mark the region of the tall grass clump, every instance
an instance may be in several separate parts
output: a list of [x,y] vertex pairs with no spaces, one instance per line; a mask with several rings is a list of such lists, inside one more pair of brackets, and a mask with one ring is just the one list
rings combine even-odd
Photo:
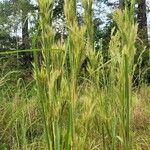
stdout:
[[[89,140],[88,134],[94,130],[95,124],[92,123],[96,119],[99,124],[99,130],[101,128],[103,148],[114,148],[119,147],[123,149],[132,149],[131,123],[132,111],[132,93],[131,84],[133,72],[132,73],[135,52],[135,48],[134,44],[136,39],[137,26],[134,22],[133,14],[134,12],[134,1],[129,8],[126,7],[124,11],[118,10],[115,11],[114,16],[118,29],[112,31],[112,35],[109,47],[110,57],[111,57],[110,61],[104,64],[101,52],[96,52],[94,47],[92,13],[92,0],[88,1],[84,0],[82,1],[84,12],[83,24],[79,26],[77,21],[76,14],[77,13],[75,0],[65,0],[64,10],[66,18],[68,37],[65,43],[54,43],[54,32],[52,26],[52,14],[53,2],[46,0],[44,1],[39,1],[40,13],[40,21],[42,53],[43,59],[41,68],[38,68],[36,63],[35,66],[35,76],[37,83],[37,88],[39,103],[44,125],[46,141],[48,149],[59,149],[63,148],[68,149],[73,149],[82,143],[83,149],[87,146],[86,140]],[[82,69],[82,65],[86,58],[88,58],[87,68],[88,76],[84,76],[83,82],[79,84],[80,72]],[[82,122],[84,122],[82,132],[84,132],[83,139],[78,132],[82,126]],[[103,74],[107,73],[104,68],[108,68],[107,76]],[[92,106],[89,113],[87,111],[90,105]],[[83,121],[83,116],[87,118],[87,119]],[[90,93],[86,93],[88,89]],[[64,124],[65,128],[62,128]]]
[[136,51],[135,48],[135,43],[137,35],[137,26],[134,22],[134,1],[132,1],[131,4],[130,8],[126,7],[123,13],[121,10],[116,10],[115,14],[114,15],[114,20],[115,20],[117,24],[118,30],[115,35],[112,35],[112,39],[111,39],[109,51],[110,51],[111,61],[111,67],[110,78],[111,90],[117,90],[116,93],[118,98],[116,98],[115,103],[119,106],[117,112],[117,117],[119,128],[119,136],[122,140],[121,147],[124,149],[133,149],[132,144],[131,119],[132,121],[132,83],[134,63],[134,59]]
[[40,31],[41,36],[40,37],[41,41],[42,53],[43,60],[40,68],[38,68],[37,52],[34,52],[35,59],[36,61],[34,67],[35,65],[35,78],[37,82],[37,90],[39,106],[44,126],[45,142],[47,145],[47,149],[51,150],[52,149],[60,149],[60,139],[62,138],[60,133],[61,133],[60,125],[61,117],[61,108],[62,100],[61,96],[63,96],[62,94],[61,85],[63,70],[65,54],[65,51],[62,50],[62,45],[59,45],[57,49],[56,50],[56,45],[54,45],[54,32],[52,26],[52,17],[53,1],[45,0],[46,1],[41,1],[39,0],[38,2],[40,10],[40,15],[39,26],[41,33]]

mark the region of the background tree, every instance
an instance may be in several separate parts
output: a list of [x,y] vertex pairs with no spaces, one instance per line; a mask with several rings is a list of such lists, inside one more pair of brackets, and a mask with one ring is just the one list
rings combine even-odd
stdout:
[[0,50],[2,51],[12,49],[16,49],[17,47],[17,37],[14,37],[16,36],[9,34],[12,33],[12,27],[15,22],[13,19],[12,12],[13,10],[9,2],[10,1],[6,1],[4,2],[0,2]]
[[146,69],[150,67],[149,64],[150,66],[149,59],[149,47],[148,32],[147,19],[147,15],[146,0],[137,0],[138,7],[137,10],[137,15],[138,29],[138,33],[137,50],[137,60],[140,55],[142,51],[140,51],[144,48],[142,47],[145,47],[145,51],[142,56],[142,60],[141,65],[138,70],[141,70],[142,69],[141,73],[143,73],[143,72],[145,73],[141,76],[147,76],[143,78],[147,78],[145,79],[150,80],[150,71]]
[[148,37],[148,33],[147,20],[147,15],[146,4],[146,0],[138,0],[137,2],[138,6],[137,11],[137,15],[138,29],[138,36],[142,41],[145,46],[149,47]]
[[[27,49],[31,49],[31,44],[32,38],[38,26],[38,21],[39,9],[37,4],[32,4],[30,0],[6,0],[0,3],[0,50]],[[101,15],[103,10],[104,5],[109,8],[113,5],[118,7],[123,10],[125,4],[125,0],[119,0],[117,4],[117,2],[110,4],[108,0],[94,0],[93,20],[93,24],[94,28],[93,32],[94,34],[93,38],[96,45],[98,49],[99,46],[103,46],[103,53],[106,57],[106,62],[108,58],[107,54],[108,44],[110,40],[110,36],[111,30],[115,25],[111,18],[111,14],[106,13],[107,15],[107,19],[101,19]],[[139,39],[137,43],[137,48],[138,50],[137,55],[137,59],[141,51],[144,46],[149,47],[148,37],[147,24],[147,19],[146,0],[137,0],[136,2],[138,7],[137,8],[135,17],[139,25],[138,28],[138,35]],[[57,41],[61,40],[62,41],[66,39],[67,35],[67,26],[65,29],[65,24],[66,24],[65,20],[64,9],[63,10],[64,4],[64,0],[55,0],[53,8],[53,26],[56,30],[55,39]],[[21,57],[23,64],[22,66],[28,67],[32,60],[32,54],[27,52],[25,53],[21,53],[20,57]],[[76,13],[79,25],[83,23],[82,3],[79,1],[77,1],[77,11]],[[144,59],[143,64],[148,64],[148,53],[143,54]],[[101,45],[98,44],[100,39],[102,39]],[[33,25],[31,31],[31,19]],[[129,1],[126,0],[126,2],[131,2]]]

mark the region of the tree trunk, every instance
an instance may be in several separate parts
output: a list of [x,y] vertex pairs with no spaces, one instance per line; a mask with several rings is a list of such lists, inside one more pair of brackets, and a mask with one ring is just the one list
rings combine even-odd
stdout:
[[22,11],[22,43],[23,49],[28,49],[29,47],[29,39],[28,26],[28,13],[23,10]]
[[119,0],[119,8],[122,10],[124,10],[124,0]]
[[147,22],[146,7],[146,0],[139,0],[138,3],[137,17],[138,27],[138,36],[143,43],[144,45],[148,47],[149,46],[148,41],[148,37]]
[[[138,84],[144,79],[145,82],[146,80],[150,79],[150,75],[149,75],[150,73],[149,73],[146,71],[149,65],[149,48],[148,33],[147,22],[146,5],[146,0],[138,0],[137,16],[138,30],[137,48],[137,50],[135,58],[135,63],[137,64],[137,68],[135,74],[134,74],[136,79],[135,82],[137,84]],[[146,47],[145,52],[143,53],[141,57],[142,59],[141,63],[137,62],[138,59],[141,54],[143,49],[144,49],[145,45]]]
[[[21,47],[23,50],[31,48],[30,47],[29,35],[28,26],[29,26],[28,21],[28,8],[25,7],[27,6],[22,6],[22,43]],[[29,52],[24,52],[23,55],[23,62],[24,60],[23,64],[25,67],[29,67],[31,64],[32,58],[32,54]],[[24,7],[26,8],[23,8]]]

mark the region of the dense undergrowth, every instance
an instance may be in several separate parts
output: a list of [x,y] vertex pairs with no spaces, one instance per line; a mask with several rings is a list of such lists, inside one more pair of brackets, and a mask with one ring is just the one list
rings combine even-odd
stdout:
[[[54,32],[51,19],[53,2],[49,0],[39,0],[40,14],[39,26],[40,36],[37,34],[33,39],[33,49],[34,57],[33,68],[33,73],[28,82],[21,78],[20,73],[17,69],[9,72],[5,71],[6,66],[1,65],[0,88],[0,149],[27,150],[25,149],[42,150],[76,150],[94,150],[98,149],[102,150],[111,149],[115,150],[149,149],[150,145],[150,113],[149,109],[150,105],[150,89],[148,85],[140,83],[140,88],[133,88],[133,78],[137,63],[140,63],[141,57],[139,58],[139,62],[134,63],[134,58],[136,54],[135,44],[137,36],[137,25],[134,21],[134,1],[131,6],[123,11],[119,10],[115,11],[113,17],[117,25],[117,29],[112,30],[111,40],[109,44],[109,59],[106,63],[103,59],[102,49],[98,50],[95,49],[93,38],[92,21],[92,0],[83,0],[82,3],[84,10],[84,23],[79,27],[77,22],[75,4],[75,0],[65,0],[65,4],[64,8],[65,12],[68,36],[65,42],[54,42]],[[41,41],[42,62],[39,66],[38,53],[35,49],[36,40]],[[89,58],[85,67],[82,63]]]

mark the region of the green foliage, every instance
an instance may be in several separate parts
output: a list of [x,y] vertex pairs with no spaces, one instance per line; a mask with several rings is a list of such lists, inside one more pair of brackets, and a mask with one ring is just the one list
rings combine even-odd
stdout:
[[[6,72],[1,69],[0,84],[0,113],[0,133],[1,135],[0,142],[2,149],[15,149],[60,150],[68,150],[79,149],[84,150],[99,149],[110,150],[121,149],[125,150],[140,149],[144,148],[148,149],[150,145],[149,124],[150,113],[146,106],[150,104],[147,99],[149,96],[149,87],[141,85],[143,87],[136,93],[132,87],[132,79],[134,74],[135,68],[134,60],[136,52],[135,44],[137,36],[137,25],[134,21],[134,0],[131,6],[122,11],[118,9],[114,12],[113,17],[116,24],[117,28],[113,28],[110,36],[111,40],[108,44],[108,49],[109,60],[105,61],[103,53],[103,46],[99,47],[99,51],[94,47],[93,32],[92,7],[93,1],[83,1],[84,14],[83,23],[79,27],[76,16],[76,0],[65,0],[64,11],[66,18],[68,33],[67,39],[63,42],[54,41],[55,32],[52,26],[53,8],[54,4],[52,0],[39,0],[38,3],[40,11],[38,30],[33,39],[31,50],[23,50],[27,52],[33,51],[34,57],[33,67],[33,72],[31,80],[28,84],[22,79],[17,76],[11,76],[16,73],[18,76],[19,72],[7,71]],[[88,60],[85,72],[81,69],[86,57]],[[40,66],[38,58],[39,50],[42,56]],[[38,40],[42,49],[35,49]],[[141,132],[144,142],[140,138],[139,132]],[[14,82],[15,86],[11,84],[10,79]],[[0,68],[6,68],[4,63]],[[142,122],[146,123],[144,129]],[[12,55],[12,52],[7,53]],[[18,50],[17,53],[22,52]],[[99,45],[101,45],[101,39]],[[145,109],[142,111],[139,109]]]

